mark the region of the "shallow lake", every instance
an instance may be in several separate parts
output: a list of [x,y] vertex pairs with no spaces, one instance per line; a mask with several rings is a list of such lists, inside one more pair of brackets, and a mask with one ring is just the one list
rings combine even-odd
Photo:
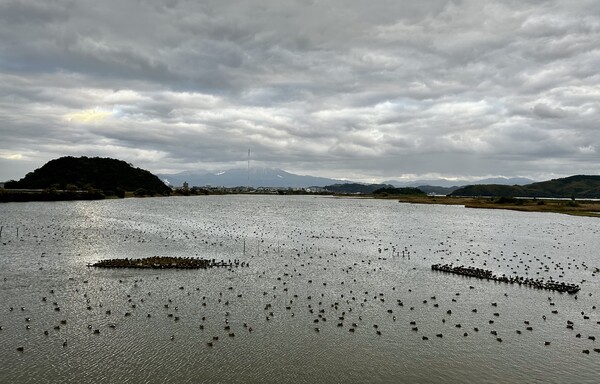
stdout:
[[[12,203],[0,205],[0,383],[393,383],[500,383],[597,383],[600,372],[600,300],[600,220],[556,214],[467,209],[458,206],[410,205],[391,200],[347,199],[307,196],[239,196],[182,197],[46,203]],[[138,258],[151,256],[197,257],[248,262],[250,266],[201,270],[135,270],[91,268],[88,263],[109,258]],[[500,275],[552,279],[581,285],[580,293],[574,295],[431,271],[434,262],[483,268]]]

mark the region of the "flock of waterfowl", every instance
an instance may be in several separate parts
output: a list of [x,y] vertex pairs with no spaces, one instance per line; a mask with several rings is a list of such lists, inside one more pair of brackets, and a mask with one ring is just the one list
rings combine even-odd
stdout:
[[480,279],[489,280],[511,284],[515,284],[522,285],[538,289],[541,289],[572,294],[577,293],[580,289],[580,285],[555,281],[545,281],[542,279],[536,279],[513,276],[508,276],[504,275],[500,276],[495,275],[491,270],[486,270],[481,268],[460,266],[454,266],[451,264],[433,264],[431,267],[432,270],[472,277]]
[[236,259],[227,261],[212,259],[205,259],[194,257],[180,257],[154,256],[152,257],[131,259],[127,258],[117,258],[100,260],[94,263],[89,263],[88,266],[102,268],[123,268],[146,269],[197,269],[220,268],[249,267],[249,263]]
[[[447,233],[443,238],[424,229],[404,236],[400,229],[353,227],[346,231],[343,219],[321,229],[256,220],[249,229],[230,218],[222,222],[209,218],[204,222],[172,217],[165,219],[162,226],[146,223],[139,225],[134,217],[130,220],[121,220],[119,229],[92,230],[83,230],[52,223],[30,235],[25,232],[18,241],[41,246],[38,255],[53,262],[38,262],[40,270],[58,268],[53,260],[70,257],[45,249],[46,244],[66,244],[74,238],[87,243],[110,241],[115,249],[138,250],[159,249],[161,253],[195,251],[196,257],[115,257],[98,262],[80,261],[80,266],[90,265],[110,269],[71,269],[81,273],[39,295],[33,308],[21,303],[23,295],[4,296],[0,316],[0,341],[20,353],[35,353],[34,345],[27,340],[40,337],[63,349],[90,337],[108,337],[114,342],[121,329],[136,333],[136,327],[158,327],[156,337],[175,342],[192,338],[209,350],[250,338],[259,344],[275,324],[287,324],[297,332],[344,337],[378,338],[399,343],[415,338],[424,345],[476,337],[482,343],[519,343],[525,336],[528,343],[539,333],[538,345],[551,348],[572,337],[584,354],[600,353],[593,330],[600,330],[600,319],[591,295],[597,287],[597,268],[570,256],[555,261],[543,251],[536,255],[534,246],[523,247],[517,240],[505,242],[496,252],[486,248],[495,239],[458,241],[458,233]],[[551,277],[583,276],[594,281],[592,287],[584,280],[581,285],[559,283]],[[440,279],[430,269],[473,277],[478,279]],[[2,239],[5,250],[20,245],[6,236]],[[525,275],[547,276],[545,283],[532,277],[515,278],[517,271]],[[539,292],[525,287],[543,288],[551,291],[541,301]],[[3,272],[3,287],[11,286],[12,275]],[[537,303],[533,308],[520,308],[523,299]],[[492,301],[483,299],[493,291],[497,292]],[[460,267],[451,266],[450,259],[464,264]],[[565,248],[557,239],[554,246]],[[11,339],[1,337],[11,331]],[[522,310],[522,317],[511,311]]]

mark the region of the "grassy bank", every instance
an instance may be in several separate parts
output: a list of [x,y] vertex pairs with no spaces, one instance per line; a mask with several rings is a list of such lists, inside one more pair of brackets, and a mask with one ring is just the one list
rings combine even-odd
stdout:
[[503,198],[450,197],[445,196],[399,196],[393,197],[401,202],[419,204],[431,204],[462,205],[468,208],[501,209],[505,209],[530,212],[550,212],[581,216],[600,217],[600,202],[579,200],[575,201],[569,200],[525,199]]

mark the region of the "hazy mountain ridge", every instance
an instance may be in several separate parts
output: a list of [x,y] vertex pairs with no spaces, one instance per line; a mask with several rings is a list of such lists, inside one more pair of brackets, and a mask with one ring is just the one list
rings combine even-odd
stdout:
[[246,169],[233,169],[216,172],[198,171],[188,171],[175,174],[159,174],[158,177],[174,186],[180,186],[185,182],[192,186],[236,187],[240,186],[259,187],[299,188],[315,186],[318,187],[339,183],[346,183],[346,181],[327,178],[304,175],[298,175],[276,168],[250,168],[250,170]]
[[[235,187],[239,186],[262,187],[283,187],[300,188],[313,186],[322,187],[330,185],[351,183],[356,184],[370,185],[370,183],[363,183],[351,181],[306,175],[298,175],[281,169],[264,167],[247,169],[239,168],[213,172],[204,170],[186,171],[174,174],[156,174],[160,179],[167,182],[172,186],[181,186],[185,182],[192,186]],[[375,184],[382,185],[391,185],[395,187],[424,187],[427,191],[442,194],[448,194],[462,186],[477,184],[490,184],[521,185],[532,183],[531,179],[516,177],[518,178],[491,178],[474,181],[441,179],[408,181],[408,182],[393,180],[386,181]]]
[[393,188],[393,186],[386,184],[373,184],[351,183],[337,183],[339,184],[328,185],[324,187],[327,191],[335,193],[348,194],[352,194],[356,193],[363,194],[370,194],[380,189],[387,188]]
[[406,181],[390,180],[382,182],[385,184],[390,184],[399,187],[418,187],[423,186],[440,187],[457,189],[459,187],[469,185],[491,184],[504,185],[526,185],[534,182],[534,180],[520,177],[509,178],[501,177],[489,178],[472,181],[466,180],[456,180],[440,179],[424,180]]
[[[85,189],[89,187],[106,191],[125,190],[131,191],[142,187],[154,193],[167,194],[171,191],[161,180],[168,181],[171,186],[181,186],[186,181],[191,186],[212,186],[235,187],[241,186],[286,188],[327,187],[333,192],[356,193],[372,193],[375,189],[392,187],[403,188],[416,187],[427,193],[450,194],[457,196],[551,197],[600,198],[600,175],[579,175],[539,182],[533,182],[525,178],[492,178],[475,181],[427,180],[419,180],[407,182],[392,181],[378,184],[358,183],[349,181],[295,174],[275,168],[232,169],[218,172],[190,171],[173,174],[154,175],[147,171],[133,166],[121,160],[96,157],[92,158],[84,157],[76,158],[68,156],[50,161],[40,168],[27,174],[22,180],[6,182],[5,188],[19,188],[40,189],[53,187],[68,189],[76,188]],[[463,182],[469,184],[465,186],[455,185]]]

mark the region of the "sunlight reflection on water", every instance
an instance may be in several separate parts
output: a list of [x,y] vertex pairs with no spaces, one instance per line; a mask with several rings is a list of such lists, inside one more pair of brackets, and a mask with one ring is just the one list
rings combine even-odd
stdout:
[[[277,196],[212,196],[204,197],[112,200],[108,201],[10,204],[0,205],[0,223],[3,227],[0,264],[0,342],[5,347],[0,353],[0,382],[295,382],[302,383],[325,382],[596,382],[600,357],[590,336],[600,336],[596,298],[600,293],[597,253],[600,227],[594,219],[547,214],[465,209],[461,207],[407,205],[389,201]],[[432,272],[429,265],[439,262],[472,265],[502,273],[559,279],[582,284],[579,297]],[[243,260],[250,262],[250,268],[198,270],[116,270],[87,268],[87,263],[106,258],[137,258],[157,255]],[[566,329],[567,320],[575,322],[574,330]]]

